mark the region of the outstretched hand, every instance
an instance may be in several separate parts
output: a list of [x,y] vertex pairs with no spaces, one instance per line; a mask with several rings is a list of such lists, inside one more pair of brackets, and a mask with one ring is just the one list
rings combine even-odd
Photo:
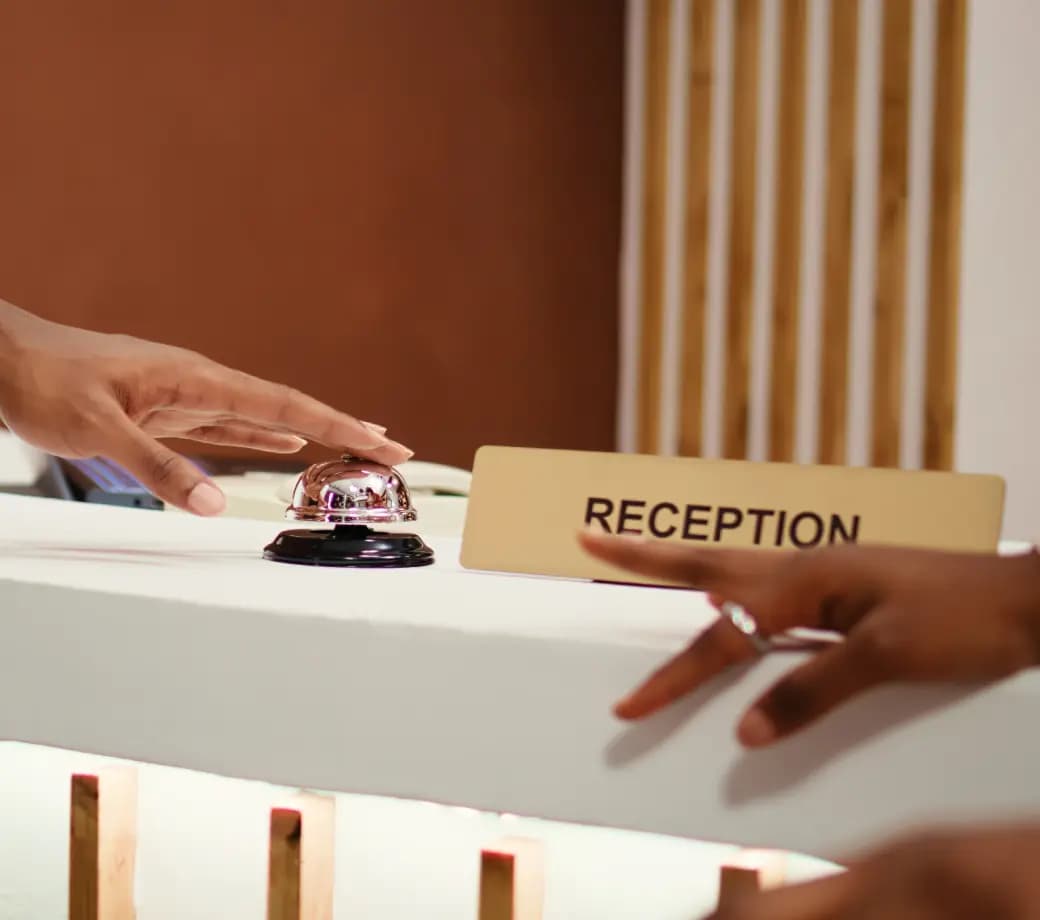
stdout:
[[[688,547],[672,542],[586,532],[579,539],[587,553],[623,570],[708,592],[717,607],[727,600],[740,605],[757,620],[761,632],[770,637],[799,626],[842,633],[845,640],[831,644],[785,676],[750,707],[738,726],[738,738],[749,747],[762,746],[795,732],[866,689],[888,681],[989,681],[1040,663],[1040,558],[1034,553],[1012,557],[847,545],[807,551],[776,551]],[[726,619],[721,618],[615,707],[616,715],[629,720],[645,717],[701,686],[723,671],[756,655],[751,643]]]
[[239,446],[280,453],[295,453],[309,441],[388,464],[400,463],[412,455],[406,447],[386,437],[384,427],[363,422],[284,385],[275,384],[226,367],[193,352],[120,335],[99,334],[52,323],[0,302],[0,420],[16,435],[39,449],[64,458],[104,456],[121,465],[164,502],[200,515],[220,514],[225,504],[223,494],[192,462],[160,443],[163,438],[180,438],[218,445]]
[[1040,825],[1027,824],[1009,827],[937,832],[905,838],[850,862],[847,871],[820,880],[738,898],[734,905],[713,915],[713,920],[847,920],[936,920],[996,918],[1027,920],[1040,916],[1040,877],[1035,868],[1040,855]]

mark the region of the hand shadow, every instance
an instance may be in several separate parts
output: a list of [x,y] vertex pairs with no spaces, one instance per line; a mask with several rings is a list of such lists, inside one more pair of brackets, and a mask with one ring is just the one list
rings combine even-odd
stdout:
[[961,686],[951,691],[951,685],[912,686],[904,685],[877,688],[838,708],[812,725],[779,742],[759,750],[745,750],[731,766],[725,779],[724,796],[729,805],[739,805],[790,790],[807,781],[822,767],[851,753],[859,746],[876,741],[899,727],[959,701],[979,688]]
[[[622,767],[645,756],[662,745],[686,723],[693,718],[714,695],[728,688],[738,681],[758,662],[753,659],[744,664],[735,666],[709,682],[698,690],[649,719],[631,725],[621,731],[607,747],[604,758],[609,768]],[[819,649],[830,643],[819,640],[802,639],[778,636],[772,640],[777,650],[787,651],[796,650],[807,651]]]
[[622,730],[606,748],[604,758],[607,765],[612,768],[622,767],[645,756],[661,746],[685,724],[693,718],[713,696],[740,680],[755,662],[735,667],[653,717],[633,724]]
[[[744,750],[727,771],[723,793],[728,804],[739,805],[791,789],[807,781],[822,767],[904,725],[961,700],[979,688],[947,685],[882,686],[840,707],[816,723],[788,738],[764,749]],[[636,723],[621,731],[605,749],[604,760],[609,767],[618,768],[645,757],[663,745],[701,710],[711,698],[739,681],[758,662],[752,661],[728,671],[687,697],[646,721]],[[831,643],[793,639],[775,644],[784,650],[811,650]]]

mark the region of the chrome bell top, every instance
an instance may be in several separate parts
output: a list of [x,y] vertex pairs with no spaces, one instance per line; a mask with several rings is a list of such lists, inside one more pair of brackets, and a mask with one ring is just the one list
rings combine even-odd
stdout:
[[345,455],[340,459],[311,465],[297,480],[286,516],[290,520],[351,525],[360,525],[415,521],[416,517],[407,486],[396,469],[371,461]]

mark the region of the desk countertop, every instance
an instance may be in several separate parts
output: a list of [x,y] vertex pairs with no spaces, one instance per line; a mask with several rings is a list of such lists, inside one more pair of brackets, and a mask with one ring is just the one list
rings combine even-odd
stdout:
[[983,690],[894,687],[873,692],[773,750],[747,754],[732,734],[741,709],[800,656],[778,652],[745,673],[733,675],[644,724],[624,726],[610,716],[610,703],[714,618],[704,598],[696,593],[468,572],[457,566],[458,540],[432,539],[439,561],[428,569],[362,572],[285,566],[263,560],[259,552],[279,527],[0,495],[0,737],[298,786],[438,801],[492,810],[829,855],[921,822],[1040,811],[1040,735],[1020,729],[1040,713],[1040,672],[1029,672]]

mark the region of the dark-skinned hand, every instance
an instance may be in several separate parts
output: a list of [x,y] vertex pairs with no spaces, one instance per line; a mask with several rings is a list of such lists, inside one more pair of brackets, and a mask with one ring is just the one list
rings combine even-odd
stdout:
[[848,871],[819,880],[741,897],[713,916],[717,920],[1030,920],[1040,917],[1040,875],[1035,868],[1040,860],[1040,824],[1025,826],[948,831],[908,838],[847,862]]
[[[867,689],[889,681],[989,682],[1040,663],[1040,557],[1031,552],[1017,557],[846,545],[815,550],[777,551],[690,547],[683,544],[587,531],[580,535],[581,546],[591,555],[622,570],[707,592],[717,607],[727,600],[740,605],[755,618],[763,635],[775,636],[798,626],[843,634],[844,641],[830,643],[788,674],[751,706],[738,725],[738,737],[748,747],[762,746],[792,734]],[[622,719],[641,719],[705,684],[721,672],[756,657],[750,642],[722,617],[614,708]]]

